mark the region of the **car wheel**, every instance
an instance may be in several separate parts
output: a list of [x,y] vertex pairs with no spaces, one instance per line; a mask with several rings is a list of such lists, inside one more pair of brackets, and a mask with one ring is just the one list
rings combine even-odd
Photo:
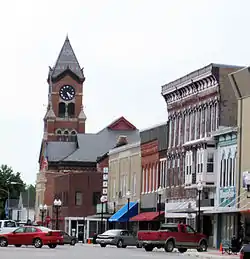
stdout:
[[40,238],[35,238],[37,239],[34,239],[33,243],[35,248],[41,248],[43,246],[42,241]]
[[178,248],[178,251],[181,253],[185,253],[187,250],[187,248]]
[[8,242],[6,238],[0,238],[0,247],[7,247],[8,246]]
[[122,248],[123,246],[123,241],[122,240],[118,240],[117,244],[117,248]]
[[142,248],[142,244],[141,246],[138,242],[136,245],[137,248]]
[[168,241],[166,242],[168,243],[166,243],[164,248],[166,252],[172,252],[174,249],[174,241],[170,240]]
[[144,247],[145,251],[149,252],[153,251],[154,247],[151,245],[145,245]]
[[73,238],[70,243],[71,246],[75,246],[76,242],[75,238],[74,240]]
[[16,243],[15,247],[21,247],[23,245],[17,244]]
[[101,247],[104,248],[106,247],[106,244],[100,244]]
[[48,247],[52,249],[56,248],[57,246],[57,244],[49,244]]
[[199,252],[206,252],[208,247],[207,242],[204,240],[202,240],[199,245],[198,249],[196,250]]

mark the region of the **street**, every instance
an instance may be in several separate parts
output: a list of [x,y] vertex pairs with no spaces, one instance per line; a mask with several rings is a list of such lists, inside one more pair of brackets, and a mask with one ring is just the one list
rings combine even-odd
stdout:
[[53,258],[68,259],[72,258],[77,259],[81,259],[85,258],[90,259],[98,259],[102,258],[117,259],[128,259],[134,258],[139,259],[152,257],[156,259],[165,258],[169,256],[174,259],[183,258],[183,259],[188,258],[193,259],[189,256],[187,256],[177,253],[167,253],[163,251],[159,251],[147,252],[143,249],[132,248],[120,249],[114,247],[110,247],[102,248],[96,245],[78,244],[74,247],[68,246],[62,246],[55,249],[50,249],[45,246],[41,249],[37,249],[33,247],[25,247],[18,248],[11,246],[4,248],[0,248],[0,252],[1,258],[15,259],[40,258]]

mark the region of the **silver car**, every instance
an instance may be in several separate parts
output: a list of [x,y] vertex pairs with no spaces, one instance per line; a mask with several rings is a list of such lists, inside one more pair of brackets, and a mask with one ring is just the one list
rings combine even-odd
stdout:
[[135,246],[139,247],[137,236],[134,233],[127,230],[117,229],[112,229],[114,230],[109,230],[97,236],[96,242],[98,245],[99,243],[101,247],[105,247],[108,245],[113,245],[118,247],[119,248],[125,248],[128,246]]

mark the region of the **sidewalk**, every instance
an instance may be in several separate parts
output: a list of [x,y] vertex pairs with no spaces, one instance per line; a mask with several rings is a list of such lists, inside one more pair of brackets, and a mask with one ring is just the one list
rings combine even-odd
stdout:
[[223,255],[220,251],[213,249],[208,249],[208,251],[206,252],[197,252],[197,250],[192,250],[194,249],[190,250],[189,250],[185,253],[182,254],[185,256],[190,256],[205,259],[218,259],[224,257],[226,259],[239,259],[239,252],[237,255],[233,254],[230,255],[226,253],[224,254]]

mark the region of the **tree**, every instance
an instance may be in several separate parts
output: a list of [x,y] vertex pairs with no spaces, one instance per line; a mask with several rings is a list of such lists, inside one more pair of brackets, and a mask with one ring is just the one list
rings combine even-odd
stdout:
[[14,173],[12,168],[6,165],[1,165],[0,168],[0,217],[2,213],[3,213],[6,200],[8,199],[8,191],[10,195],[10,199],[18,199],[20,194],[20,192],[24,191],[25,187],[25,185],[22,179],[21,180],[21,176],[20,172]]

